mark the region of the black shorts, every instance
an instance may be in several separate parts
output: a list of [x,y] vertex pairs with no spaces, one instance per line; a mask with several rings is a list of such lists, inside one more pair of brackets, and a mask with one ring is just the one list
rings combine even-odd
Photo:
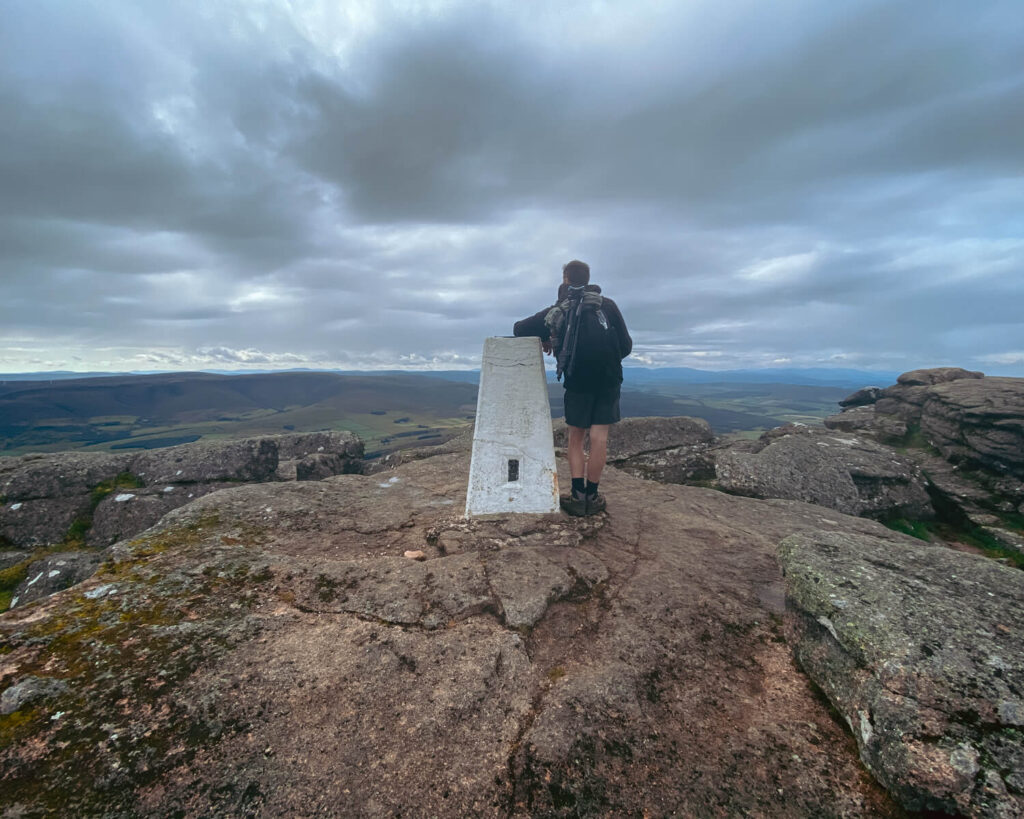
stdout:
[[564,393],[564,405],[566,425],[582,428],[588,428],[593,425],[608,425],[620,421],[620,385],[616,384],[599,392],[578,392],[566,389]]

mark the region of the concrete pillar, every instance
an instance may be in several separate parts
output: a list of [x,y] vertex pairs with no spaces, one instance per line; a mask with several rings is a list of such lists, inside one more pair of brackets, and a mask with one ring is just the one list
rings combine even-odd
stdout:
[[540,342],[536,337],[492,337],[485,340],[479,387],[473,446],[467,495],[466,516],[515,513],[547,513],[559,511],[559,502],[550,407]]

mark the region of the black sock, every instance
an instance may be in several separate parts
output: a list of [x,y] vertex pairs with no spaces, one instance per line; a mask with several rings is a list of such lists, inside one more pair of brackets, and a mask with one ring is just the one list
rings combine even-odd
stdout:
[[577,493],[582,496],[585,492],[585,483],[584,478],[580,477],[581,478],[572,478],[572,489],[573,493]]
[[596,496],[598,492],[598,482],[593,482],[587,481],[586,486],[586,494],[591,497]]

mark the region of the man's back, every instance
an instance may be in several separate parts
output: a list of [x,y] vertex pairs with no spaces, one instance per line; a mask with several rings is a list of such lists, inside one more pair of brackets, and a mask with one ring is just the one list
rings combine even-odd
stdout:
[[[590,317],[582,324],[584,331],[575,352],[576,359],[575,366],[567,369],[565,380],[566,389],[589,392],[600,391],[622,382],[621,360],[631,353],[632,341],[620,310],[615,302],[606,296],[602,296],[600,304],[601,315],[607,323],[607,329],[596,330],[600,324],[600,317]],[[550,328],[545,321],[553,307],[566,304],[568,297],[567,287],[563,285],[559,291],[560,301],[515,324],[513,330],[514,336],[539,336],[544,342],[564,343],[564,339],[552,339]],[[587,284],[586,292],[601,294],[600,286]],[[612,334],[607,341],[600,339],[602,333]]]

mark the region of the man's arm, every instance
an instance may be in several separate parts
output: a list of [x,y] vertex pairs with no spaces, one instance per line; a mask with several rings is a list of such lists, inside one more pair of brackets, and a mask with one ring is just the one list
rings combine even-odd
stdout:
[[539,337],[546,342],[549,338],[550,332],[544,321],[547,314],[550,308],[546,308],[533,315],[516,322],[513,329],[513,335],[517,337],[530,336],[535,336]]

